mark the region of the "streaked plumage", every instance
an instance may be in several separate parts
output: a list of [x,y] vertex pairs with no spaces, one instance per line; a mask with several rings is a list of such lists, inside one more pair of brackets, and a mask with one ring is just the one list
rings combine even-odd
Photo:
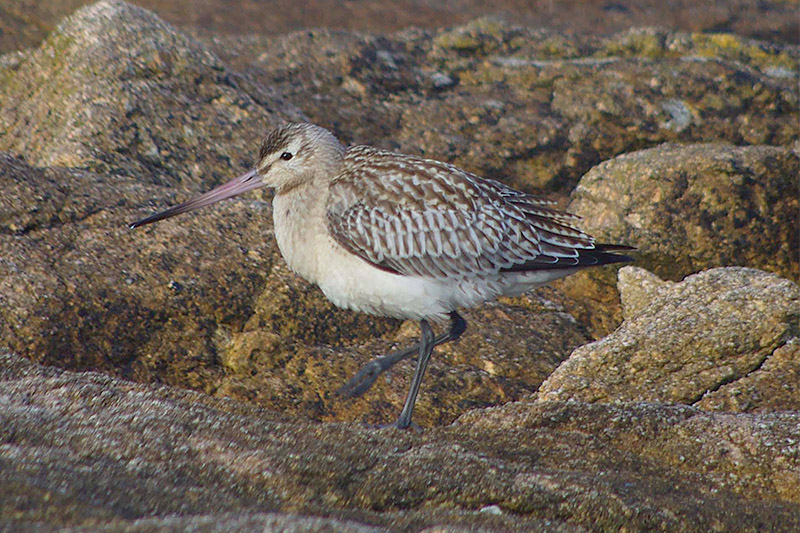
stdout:
[[330,183],[326,214],[329,228],[336,241],[349,251],[376,266],[403,275],[416,275],[439,279],[504,275],[508,271],[573,267],[579,265],[580,251],[595,249],[594,239],[571,225],[578,221],[579,217],[553,209],[551,202],[514,190],[496,181],[484,179],[445,163],[381,151],[367,146],[355,146],[346,152],[342,170]]
[[[631,248],[611,245],[596,245],[593,238],[575,227],[580,217],[554,209],[553,203],[513,189],[497,181],[484,179],[446,163],[383,151],[366,146],[343,147],[329,131],[311,124],[290,124],[274,129],[262,142],[256,169],[202,196],[131,225],[135,227],[185,212],[260,186],[274,187],[273,212],[276,239],[287,264],[301,276],[320,287],[328,298],[338,306],[379,315],[420,320],[423,333],[417,372],[397,426],[408,427],[419,383],[434,345],[457,338],[466,326],[455,309],[473,306],[500,296],[517,294],[589,266],[629,261],[629,257],[615,253]],[[362,394],[382,371],[412,352],[407,350],[368,364],[345,388],[350,394]],[[450,316],[451,331],[434,339],[427,320],[443,321]]]

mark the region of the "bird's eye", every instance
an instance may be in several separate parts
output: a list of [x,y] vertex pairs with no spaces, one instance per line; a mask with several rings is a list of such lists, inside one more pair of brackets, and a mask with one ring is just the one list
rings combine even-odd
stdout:
[[293,155],[292,153],[288,152],[283,152],[280,157],[283,160],[288,160],[292,159]]

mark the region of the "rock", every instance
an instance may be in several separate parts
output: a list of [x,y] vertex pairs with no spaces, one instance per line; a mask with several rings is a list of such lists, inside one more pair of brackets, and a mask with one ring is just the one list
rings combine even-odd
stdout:
[[[457,420],[478,434],[482,431],[556,431],[587,445],[583,453],[597,453],[592,459],[623,471],[630,465],[629,460],[647,459],[650,468],[660,469],[659,465],[669,465],[670,470],[697,476],[698,483],[708,475],[723,487],[738,494],[753,497],[797,502],[800,497],[800,478],[797,474],[800,460],[800,430],[796,422],[797,412],[776,413],[761,415],[706,412],[685,406],[633,403],[612,405],[588,404],[579,401],[530,403],[518,402],[495,408],[471,411]],[[568,452],[561,457],[552,456],[552,452],[542,454],[542,461],[560,463],[559,468],[569,469],[585,460]],[[543,440],[555,444],[550,436],[543,436]],[[740,529],[749,529],[743,523]]]
[[576,399],[583,401],[607,403],[637,401],[695,404],[703,400],[703,405],[723,408],[728,404],[720,399],[735,389],[750,390],[750,401],[736,410],[752,410],[760,408],[762,403],[772,409],[793,409],[799,404],[787,391],[781,395],[786,404],[768,396],[769,390],[785,384],[791,390],[795,385],[797,360],[785,361],[797,352],[792,338],[800,335],[800,288],[790,281],[762,271],[732,267],[713,269],[688,277],[680,283],[662,282],[644,269],[625,266],[619,273],[619,283],[625,320],[618,330],[601,340],[578,348],[540,387],[537,398],[541,401]]
[[[249,198],[224,205],[174,226],[168,222],[153,230],[130,232],[125,224],[237,174],[250,161],[266,126],[295,112],[288,106],[283,115],[272,113],[236,84],[234,75],[199,43],[179,33],[146,10],[110,0],[89,6],[62,23],[39,49],[28,52],[0,75],[0,144],[28,161],[4,155],[0,160],[2,187],[10,193],[0,197],[0,332],[4,344],[36,360],[76,368],[91,368],[133,378],[177,384],[212,392],[224,373],[217,360],[218,343],[231,329],[240,331],[279,253],[270,235],[271,207]],[[76,166],[84,170],[30,166],[34,164]]]
[[695,408],[651,405],[605,406],[577,402],[513,403],[501,408],[471,411],[453,425],[420,434],[352,425],[303,422],[241,403],[163,386],[135,384],[96,373],[76,373],[36,365],[5,352],[0,358],[0,462],[5,478],[0,490],[3,527],[13,529],[71,527],[108,531],[198,527],[211,530],[249,531],[255,528],[284,527],[291,531],[325,527],[329,531],[361,531],[395,529],[584,531],[617,529],[621,523],[634,530],[707,531],[792,531],[800,527],[798,413],[758,415],[703,412]]
[[[798,131],[791,119],[799,104],[789,77],[775,76],[775,72],[796,73],[797,51],[788,47],[768,47],[732,36],[710,36],[648,29],[627,31],[601,39],[572,38],[556,32],[514,26],[495,19],[484,19],[436,32],[413,30],[386,36],[359,35],[323,30],[305,31],[270,39],[218,37],[210,44],[218,55],[263,86],[274,86],[304,110],[312,120],[329,124],[346,140],[450,161],[467,169],[530,191],[550,191],[555,198],[564,198],[583,174],[606,158],[666,142],[768,143],[789,147],[798,139]],[[681,207],[698,217],[716,216],[714,231],[734,231],[721,237],[735,249],[740,225],[752,232],[752,255],[733,263],[772,269],[785,275],[797,268],[795,239],[788,240],[783,229],[792,227],[798,210],[791,205],[795,195],[779,192],[797,171],[796,157],[787,148],[743,147],[743,155],[730,156],[737,148],[707,146],[704,157],[718,162],[700,166],[697,187],[716,177],[728,158],[744,167],[743,185],[724,198],[729,203],[712,207],[753,216],[752,224],[686,201]],[[621,320],[612,268],[575,275],[557,286],[568,295],[565,306],[596,338],[613,330]],[[770,179],[764,186],[766,197],[782,194],[781,212],[773,217],[746,196],[749,184],[763,169]],[[599,230],[603,240],[641,246],[638,234],[606,235],[595,220],[603,214],[603,206],[577,201],[574,208],[580,209],[589,231]],[[774,223],[782,243],[775,246],[756,243],[762,234],[770,232]],[[450,77],[458,83],[445,90],[431,82],[434,75]],[[661,263],[684,268],[688,261],[670,256]],[[655,252],[644,257],[646,267],[659,258]],[[682,162],[669,159],[661,165],[681,167]],[[700,267],[719,266],[711,256]],[[777,168],[770,171],[770,158],[777,158]],[[734,167],[723,172],[736,175]],[[380,57],[392,57],[391,65]]]
[[[397,416],[405,397],[414,361],[401,364],[365,398],[346,403],[332,393],[371,358],[416,340],[417,328],[399,333],[400,323],[336,309],[316,289],[287,271],[271,235],[271,205],[248,197],[132,233],[125,224],[240,172],[238,161],[213,150],[251,157],[243,142],[255,143],[278,114],[268,110],[282,102],[251,91],[252,83],[240,80],[197,42],[182,35],[145,10],[110,0],[86,8],[64,22],[40,48],[23,58],[2,90],[18,99],[19,106],[1,105],[0,119],[11,126],[0,130],[0,144],[26,158],[0,157],[0,185],[8,194],[0,198],[0,299],[0,333],[4,345],[35,360],[75,369],[93,369],[143,381],[157,381],[240,399],[319,419],[362,419],[384,423]],[[471,329],[462,343],[436,353],[420,402],[416,420],[425,425],[449,422],[469,408],[513,400],[532,393],[569,352],[587,340],[580,325],[557,308],[532,307],[521,300],[468,314]],[[48,121],[39,121],[33,135],[22,135],[21,108],[38,118],[49,114],[37,92],[57,85],[76,89],[66,94],[65,112]],[[144,131],[166,149],[147,154],[131,149],[124,131]],[[388,73],[405,63],[399,52],[378,42],[368,57],[381,61]],[[188,159],[209,174],[204,178],[186,170]],[[197,134],[190,143],[182,139],[189,121]],[[383,79],[386,92],[406,78],[402,74],[394,81]],[[93,170],[34,166],[30,164],[88,167]],[[98,83],[85,83],[88,68]],[[215,145],[210,153],[194,142]],[[135,114],[127,111],[132,101],[139,107]]]
[[[309,118],[333,128],[344,139],[441,158],[530,190],[541,186],[563,196],[591,165],[628,149],[666,140],[793,143],[799,138],[791,118],[798,105],[790,76],[775,76],[775,72],[796,72],[797,50],[780,45],[768,46],[732,36],[716,36],[638,29],[604,38],[570,37],[556,32],[517,27],[492,18],[437,32],[414,30],[383,36],[314,30],[273,38],[218,36],[204,43],[185,36],[147,12],[120,2],[102,2],[84,9],[62,24],[39,49],[4,57],[0,69],[0,147],[34,165],[78,165],[99,174],[111,173],[167,186],[148,195],[161,200],[159,207],[215,185],[246,167],[266,126],[281,118]],[[620,321],[610,269],[599,284],[593,279],[566,283],[566,309],[596,335],[612,330]],[[229,328],[210,325],[187,328],[204,336],[209,329],[218,330],[217,341],[229,338]],[[469,54],[454,44],[464,36],[479,43]],[[254,248],[253,239],[245,237],[242,248]],[[121,198],[128,194],[122,186],[115,193]],[[436,83],[445,76],[454,84]],[[137,217],[156,207],[136,211]],[[243,295],[251,304],[256,295]],[[268,216],[263,231],[270,232]]]
[[[160,207],[211,186],[241,170],[250,145],[271,121],[298,114],[279,94],[301,100],[311,115],[337,110],[332,118],[359,140],[415,150],[403,138],[419,144],[418,130],[428,136],[420,150],[496,174],[511,161],[548,159],[515,134],[529,97],[499,98],[497,75],[513,86],[540,79],[541,98],[527,115],[543,146],[561,152],[554,139],[580,139],[563,131],[589,131],[579,124],[592,116],[559,80],[565,71],[579,77],[639,68],[642,52],[656,58],[668,48],[686,54],[709,49],[711,40],[662,33],[630,32],[604,40],[575,42],[559,34],[520,29],[489,18],[437,33],[411,31],[386,38],[319,31],[298,33],[269,41],[254,60],[254,41],[218,50],[246,72],[240,77],[204,47],[143,10],[113,0],[89,6],[64,22],[38,50],[25,53],[5,65],[2,102],[15,102],[0,109],[0,146],[38,165],[78,165],[91,171],[42,169],[5,157],[4,227],[10,237],[3,240],[5,301],[3,334],[6,345],[33,358],[74,368],[94,368],[142,380],[155,380],[251,400],[327,419],[356,414],[382,421],[402,403],[404,381],[386,379],[369,402],[344,406],[330,395],[363,361],[413,337],[398,331],[399,324],[336,311],[316,290],[286,274],[270,234],[270,206],[246,199],[132,234],[121,225],[153,210],[145,199],[160,198]],[[420,420],[428,424],[449,421],[466,407],[514,399],[533,391],[566,354],[585,340],[579,325],[561,316],[563,308],[540,319],[520,300],[475,313],[474,332],[491,332],[457,344],[451,361],[447,349],[432,367],[434,406],[421,397]],[[784,63],[792,50],[779,48],[751,55],[742,40],[734,39],[719,51],[723,71],[749,61],[754,76]],[[600,301],[594,312],[576,313],[582,323],[614,325],[613,287],[609,281],[601,292],[593,284],[578,292],[579,301]],[[481,324],[482,317],[505,324],[497,311],[519,323],[540,325],[507,339],[499,328]],[[631,56],[632,60],[585,61],[574,56],[594,52]],[[777,140],[786,136],[781,117],[762,110],[771,121],[765,126]],[[472,151],[468,158],[438,152],[438,139]],[[775,93],[794,106],[778,81],[758,88],[764,98]],[[433,85],[433,74],[448,75],[459,83],[451,89]],[[674,125],[658,130],[669,136],[702,131]],[[557,114],[539,119],[542,102],[557,101]],[[364,94],[340,88],[342,71]],[[373,113],[386,113],[378,136],[371,128]],[[450,115],[447,102],[477,107]],[[321,99],[304,100],[309,87],[317,87]],[[464,38],[478,43],[468,52],[458,47]],[[164,149],[142,149],[145,139]],[[285,312],[287,301],[304,304]],[[532,175],[525,171],[516,178],[522,183]],[[736,91],[754,91],[753,86],[738,85]],[[565,174],[556,169],[544,173],[552,177]],[[193,167],[208,173],[202,182]],[[444,111],[435,126],[427,121]],[[37,125],[32,133],[22,119]]]
[[[264,531],[278,531],[288,533],[314,531],[321,531],[327,533],[379,533],[383,529],[358,523],[351,520],[340,520],[332,518],[284,513],[253,512],[249,513],[222,512],[217,514],[198,514],[187,516],[177,514],[168,516],[130,520],[122,519],[114,519],[102,524],[93,524],[92,530],[103,532],[111,531],[116,532],[122,531],[129,532],[161,530],[172,531],[201,531],[213,533]],[[61,528],[58,530],[71,533],[86,530],[77,526],[76,528]]]
[[0,187],[20,193],[18,197],[0,196],[0,335],[3,345],[18,350],[36,360],[73,368],[90,368],[144,380],[157,380],[211,391],[222,370],[216,363],[214,339],[230,328],[241,329],[273,263],[280,258],[274,241],[265,238],[261,217],[270,216],[270,207],[250,199],[245,210],[235,201],[209,213],[201,213],[186,225],[161,224],[157,231],[130,232],[125,225],[153,208],[142,207],[150,199],[164,194],[163,188],[142,183],[136,179],[68,169],[45,169],[30,167],[18,159],[0,156]]
[[[335,308],[317,290],[289,275],[275,274],[280,267],[274,269],[248,323],[241,332],[232,333],[220,357],[227,371],[214,394],[250,401],[286,412],[294,412],[322,420],[359,420],[382,425],[395,419],[402,408],[415,364],[414,357],[398,364],[382,378],[361,398],[349,400],[337,396],[334,392],[372,358],[414,344],[419,336],[418,324],[408,321],[399,330],[397,321],[382,320]],[[463,312],[469,328],[458,342],[438,347],[431,361],[415,411],[415,420],[423,426],[447,424],[468,409],[512,401],[530,395],[572,350],[588,340],[581,327],[558,306],[543,299],[532,296],[514,305],[498,303]],[[280,303],[287,295],[295,305]],[[273,290],[279,279],[284,289]]]
[[[146,198],[157,196],[160,188],[123,177],[112,177],[68,169],[38,169],[6,155],[0,158],[0,186],[11,194],[0,198],[0,335],[5,345],[37,361],[78,369],[94,369],[143,381],[158,381],[241,399],[315,418],[330,419],[363,419],[382,424],[393,419],[402,407],[414,360],[400,364],[365,397],[349,403],[332,394],[372,357],[415,342],[419,331],[413,323],[403,332],[398,322],[336,309],[317,289],[288,272],[270,235],[271,207],[248,198],[132,233],[124,224],[139,217]],[[471,328],[459,343],[436,351],[418,405],[417,420],[424,425],[449,422],[469,408],[518,399],[535,391],[544,379],[575,348],[588,340],[579,325],[557,305],[530,297],[513,304],[497,304],[465,314]],[[109,206],[106,199],[116,197],[120,200]]]
[[[0,342],[23,357],[0,355],[0,472],[0,528],[71,526],[96,529],[269,528],[351,530],[419,528],[565,531],[604,530],[798,530],[797,413],[712,413],[681,406],[527,402],[465,415],[455,424],[418,434],[307,420],[388,422],[398,415],[413,362],[402,362],[364,398],[344,402],[332,394],[366,360],[416,340],[416,324],[374,319],[335,309],[319,292],[287,271],[273,240],[269,197],[253,195],[131,233],[124,224],[216,185],[248,167],[265,129],[281,119],[314,119],[346,139],[443,159],[529,190],[542,187],[563,200],[583,173],[602,159],[665,142],[717,142],[702,153],[743,184],[730,196],[705,194],[732,214],[714,220],[724,247],[692,261],[731,257],[741,238],[742,257],[778,272],[794,272],[780,241],[792,218],[791,194],[779,194],[784,173],[796,169],[796,97],[797,48],[725,35],[692,34],[666,30],[631,30],[601,38],[530,29],[489,17],[439,31],[412,29],[391,36],[315,30],[274,37],[184,35],[150,13],[116,0],[106,0],[82,9],[59,25],[39,48],[0,56]],[[763,411],[796,407],[797,286],[769,274],[733,269],[672,285],[636,269],[624,275],[625,334],[653,352],[664,346],[684,358],[694,326],[717,335],[697,342],[702,357],[686,357],[672,373],[643,365],[641,383],[622,346],[615,353],[624,378],[658,401],[693,401],[707,409]],[[449,423],[468,409],[528,398],[569,354],[589,353],[585,324],[613,328],[615,292],[609,269],[602,292],[587,282],[573,305],[561,289],[548,288],[466,312],[470,327],[460,342],[436,350],[414,418],[426,427]],[[604,394],[636,393],[602,361],[587,361]],[[559,379],[582,395],[583,384],[558,370],[541,388],[545,392]],[[687,218],[721,214],[699,203],[680,204]],[[80,374],[29,362],[104,372]],[[765,186],[735,172],[769,176]],[[772,203],[786,218],[756,207]],[[777,145],[731,149],[729,143]]]
[[605,242],[625,242],[633,244],[639,249],[638,264],[663,277],[677,279],[694,272],[715,266],[747,266],[767,270],[795,279],[800,279],[800,244],[797,238],[800,208],[797,192],[797,180],[800,175],[800,157],[790,149],[780,147],[754,146],[740,147],[712,144],[682,146],[667,144],[651,149],[622,155],[598,165],[585,175],[573,193],[569,209],[584,217],[586,230]]
[[[569,210],[584,217],[584,227],[601,242],[619,242],[637,246],[637,264],[669,279],[678,279],[705,268],[736,265],[761,268],[794,279],[800,279],[800,242],[797,238],[800,206],[796,192],[800,163],[797,152],[783,147],[757,146],[740,147],[715,144],[680,145],[666,144],[655,148],[621,155],[596,166],[583,177],[573,192]],[[609,268],[581,272],[557,284],[575,302],[567,302],[567,310],[583,322],[589,322],[593,334],[598,337],[611,332],[621,320],[613,273]]]
[[752,412],[767,412],[785,410],[800,411],[800,338],[795,337],[774,351],[757,370],[735,381],[706,394],[696,405],[702,409],[713,410]]
[[[531,190],[546,190],[564,196],[591,167],[618,154],[668,142],[718,142],[789,146],[799,137],[793,117],[799,105],[792,81],[797,72],[798,52],[795,48],[759,43],[729,35],[713,36],[647,29],[628,30],[602,39],[568,36],[554,31],[521,27],[487,18],[435,32],[412,30],[382,36],[311,30],[270,38],[219,36],[209,43],[217,55],[260,86],[275,87],[313,120],[330,126],[344,139],[449,161],[469,170]],[[444,88],[432,81],[443,74],[458,83]],[[775,76],[776,68],[790,77]]]
[[0,149],[20,155],[31,165],[75,167],[119,175],[138,176],[141,181],[193,190],[204,175],[206,184],[219,182],[252,162],[259,138],[250,132],[261,131],[281,118],[301,119],[302,113],[284,102],[275,114],[257,104],[255,98],[239,87],[236,76],[199,43],[172,28],[151,13],[117,0],[106,0],[81,9],[58,26],[39,49],[31,51],[0,75]]

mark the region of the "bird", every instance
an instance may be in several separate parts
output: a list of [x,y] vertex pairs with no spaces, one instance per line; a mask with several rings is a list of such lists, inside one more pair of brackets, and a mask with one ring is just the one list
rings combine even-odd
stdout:
[[[272,188],[274,234],[280,251],[290,270],[318,287],[338,307],[379,316],[419,321],[420,341],[409,348],[371,360],[336,393],[350,398],[364,394],[381,374],[400,361],[417,354],[416,365],[406,400],[394,427],[409,429],[422,379],[435,346],[458,339],[468,326],[457,310],[474,307],[502,296],[513,296],[589,267],[634,261],[623,253],[636,249],[625,245],[597,244],[594,238],[576,227],[581,217],[557,209],[555,202],[513,188],[440,161],[382,150],[366,145],[345,146],[331,131],[311,123],[283,123],[270,130],[261,143],[257,162],[251,170],[195,198],[130,224],[131,229],[185,213],[260,187]],[[448,324],[449,328],[435,336],[431,323]]]

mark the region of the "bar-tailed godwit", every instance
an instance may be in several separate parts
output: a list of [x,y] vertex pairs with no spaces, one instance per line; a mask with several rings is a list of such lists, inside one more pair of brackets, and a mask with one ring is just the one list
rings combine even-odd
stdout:
[[[408,428],[421,380],[435,345],[457,339],[467,326],[457,311],[503,296],[515,295],[590,266],[632,261],[622,253],[631,247],[595,244],[594,239],[574,226],[580,217],[554,209],[553,203],[438,161],[383,151],[365,145],[345,147],[327,129],[311,124],[283,124],[270,132],[261,145],[258,162],[251,171],[191,200],[129,225],[133,228],[184,213],[262,186],[274,189],[273,206],[274,231],[279,248],[290,269],[318,287],[337,306],[376,315],[417,320],[421,328],[421,342],[408,349],[372,360],[339,392],[351,396],[363,394],[383,371],[414,353],[419,354],[407,399],[395,426]],[[429,321],[440,322],[450,320],[449,330],[435,337]]]

